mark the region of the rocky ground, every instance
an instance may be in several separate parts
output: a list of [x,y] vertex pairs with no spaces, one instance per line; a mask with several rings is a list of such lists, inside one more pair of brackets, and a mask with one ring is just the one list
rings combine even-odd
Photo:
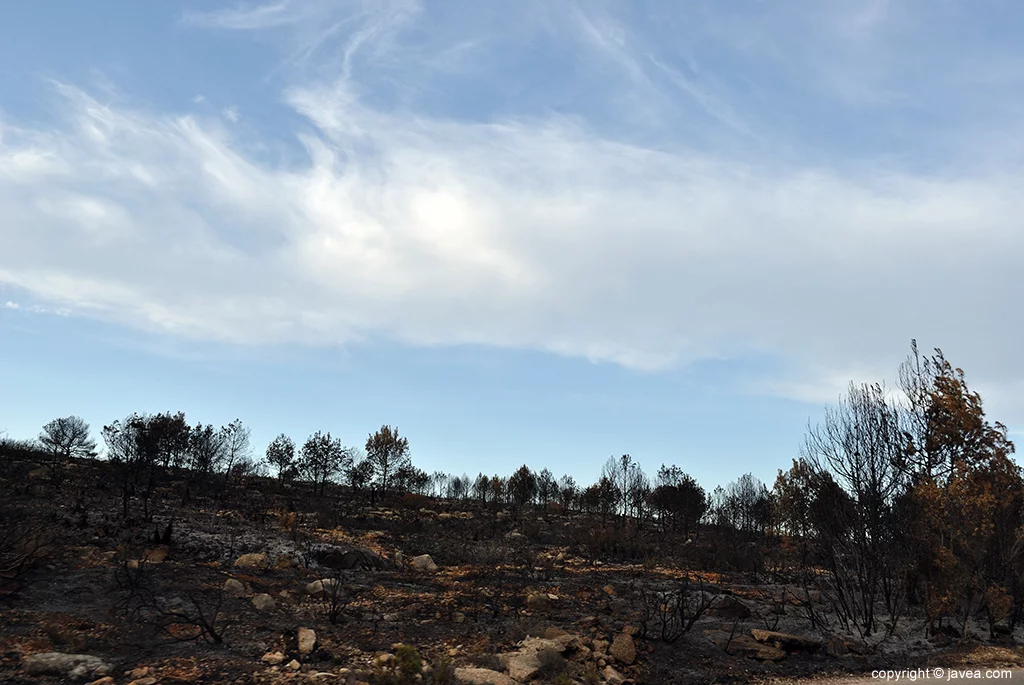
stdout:
[[63,484],[54,487],[39,469],[7,470],[8,508],[22,513],[3,520],[9,531],[35,524],[46,540],[30,571],[9,582],[0,602],[0,682],[163,683],[526,683],[678,683],[770,681],[945,662],[1021,663],[1014,645],[937,644],[911,629],[885,643],[810,632],[805,605],[817,597],[786,583],[758,584],[739,573],[685,572],[668,560],[593,559],[572,542],[587,521],[553,514],[514,517],[484,507],[412,498],[378,507],[339,493],[314,502],[299,491],[258,485],[181,504],[180,486],[170,477],[151,501],[151,517],[123,525],[118,494],[100,463],[74,464]]

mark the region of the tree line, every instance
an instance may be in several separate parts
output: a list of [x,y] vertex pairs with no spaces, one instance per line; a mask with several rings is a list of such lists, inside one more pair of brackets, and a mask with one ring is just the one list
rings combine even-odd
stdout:
[[[133,415],[103,427],[101,435],[119,484],[126,519],[135,501],[148,517],[148,500],[167,472],[179,472],[183,501],[199,490],[222,495],[249,477],[269,477],[271,467],[279,482],[305,487],[320,498],[339,486],[375,499],[407,495],[427,496],[509,511],[514,518],[529,510],[583,515],[629,539],[693,540],[709,527],[734,550],[745,550],[747,570],[761,572],[772,558],[777,569],[822,592],[818,607],[807,601],[808,620],[823,630],[843,629],[868,636],[893,633],[903,616],[920,615],[933,632],[955,625],[963,633],[972,617],[985,616],[991,633],[1016,626],[1024,615],[1024,485],[1005,426],[986,417],[979,394],[969,389],[964,372],[950,364],[939,349],[925,357],[913,341],[910,354],[898,369],[898,395],[879,384],[852,385],[817,425],[809,425],[803,445],[789,470],[780,470],[771,488],[749,473],[709,493],[677,465],[662,465],[651,478],[629,454],[608,458],[596,483],[580,487],[570,474],[557,478],[547,467],[535,472],[525,464],[509,475],[427,473],[412,464],[408,439],[387,424],[368,436],[363,449],[344,446],[339,438],[318,430],[300,446],[283,433],[270,442],[262,459],[254,458],[248,429],[239,420],[222,427],[187,423],[183,414]],[[75,416],[47,423],[38,440],[56,477],[63,461],[97,454],[86,423]]]

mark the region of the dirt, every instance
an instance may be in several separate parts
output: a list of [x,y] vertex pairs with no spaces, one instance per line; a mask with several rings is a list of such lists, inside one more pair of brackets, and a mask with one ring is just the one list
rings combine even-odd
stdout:
[[[36,464],[6,465],[0,490],[10,494],[4,506],[47,534],[46,552],[0,602],[0,683],[62,682],[62,676],[27,675],[25,657],[44,651],[96,655],[108,663],[114,684],[154,678],[156,683],[400,682],[401,643],[412,647],[426,666],[416,682],[442,682],[450,666],[506,670],[507,655],[521,651],[526,637],[570,636],[540,656],[544,668],[533,680],[553,683],[601,682],[666,683],[825,682],[820,679],[923,664],[1024,663],[1017,647],[969,641],[938,648],[911,621],[888,641],[867,640],[843,656],[828,656],[824,636],[811,629],[801,591],[779,572],[768,578],[728,569],[696,571],[693,549],[713,543],[714,531],[707,531],[683,554],[630,560],[628,552],[597,558],[584,542],[588,530],[613,525],[583,516],[531,510],[514,516],[481,503],[413,498],[369,502],[365,496],[339,488],[313,499],[301,488],[261,479],[234,485],[226,494],[194,487],[183,504],[181,474],[167,474],[148,505],[150,517],[138,516],[142,503],[133,502],[134,519],[124,522],[114,475],[103,461],[69,464],[63,483],[54,486]],[[658,592],[675,592],[687,577],[689,601],[711,606],[683,635],[664,635],[649,607],[659,607]],[[332,578],[342,590],[335,602],[306,593],[308,583]],[[788,633],[813,640],[778,646],[754,639],[752,630]],[[313,629],[316,641],[309,653],[299,653],[298,629]],[[411,559],[428,553],[439,569],[435,572],[416,570]],[[259,611],[250,600],[257,593],[271,596],[274,608]],[[242,597],[220,591],[229,577],[243,583]],[[242,555],[266,555],[266,563],[236,568]]]

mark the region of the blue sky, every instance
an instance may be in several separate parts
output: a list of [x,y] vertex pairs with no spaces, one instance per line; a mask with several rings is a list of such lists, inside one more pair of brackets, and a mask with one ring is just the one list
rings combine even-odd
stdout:
[[1024,429],[1021,296],[1024,51],[1019,44],[1024,12],[1013,2],[436,2],[137,3],[15,3],[3,9],[0,35],[0,430],[26,438],[53,416],[77,413],[96,427],[133,411],[185,410],[192,422],[246,421],[258,450],[282,430],[298,440],[320,428],[356,445],[384,422],[410,437],[415,462],[428,470],[508,472],[523,462],[592,481],[607,456],[629,452],[649,471],[675,462],[710,487],[749,471],[767,481],[797,453],[806,424],[852,380],[892,380],[913,336],[927,349],[940,345],[983,394],[992,418]]

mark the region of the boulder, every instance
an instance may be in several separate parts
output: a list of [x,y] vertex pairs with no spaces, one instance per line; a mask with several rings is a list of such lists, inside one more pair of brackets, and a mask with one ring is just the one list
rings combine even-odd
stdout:
[[541,669],[541,663],[537,651],[520,651],[515,653],[505,654],[499,657],[504,665],[510,677],[517,681],[528,681],[538,674]]
[[315,561],[322,566],[336,570],[385,570],[389,565],[387,561],[369,549],[357,548],[348,549],[328,548],[321,548],[313,552],[312,556]]
[[237,579],[232,578],[228,578],[223,585],[223,591],[226,596],[239,598],[247,596],[249,593],[245,585]]
[[729,644],[728,654],[743,656],[762,661],[779,661],[785,658],[786,652],[779,648],[759,642],[749,635],[735,635]]
[[636,658],[636,647],[633,639],[631,635],[624,633],[619,633],[614,639],[609,649],[609,653],[620,663],[628,665],[632,664]]
[[260,611],[274,611],[276,608],[276,602],[269,594],[261,593],[254,596],[251,601],[253,606]]
[[235,560],[234,566],[240,568],[251,568],[266,569],[270,567],[268,556],[264,553],[250,553],[242,555]]
[[737,619],[742,620],[750,618],[752,613],[749,607],[736,597],[728,595],[724,595],[706,612],[710,615],[733,620]]
[[276,652],[267,652],[261,657],[261,661],[270,665],[279,665],[284,662],[285,656],[282,652],[278,651]]
[[304,627],[300,627],[297,632],[298,648],[299,654],[303,656],[310,654],[314,649],[316,642],[316,634],[314,630]]
[[534,638],[526,638],[521,644],[520,648],[517,652],[499,655],[500,660],[508,671],[508,675],[515,680],[522,681],[530,680],[543,668],[539,652],[550,651],[560,654],[566,651],[574,638],[568,634],[554,639]]
[[759,642],[772,644],[778,648],[788,651],[814,651],[822,647],[822,643],[820,639],[810,637],[806,637],[773,631],[755,629],[751,631],[752,637]]
[[320,599],[326,596],[331,597],[338,587],[340,580],[333,578],[314,581],[306,585],[305,591],[316,599]]
[[412,558],[411,560],[412,564],[415,569],[430,572],[437,572],[438,567],[429,554],[423,554]]
[[604,678],[608,685],[623,685],[626,680],[625,676],[615,670],[612,666],[609,665],[604,668],[603,673]]
[[461,667],[455,669],[455,677],[457,682],[466,685],[516,685],[516,681],[502,673],[488,669],[480,668]]
[[111,669],[109,665],[98,657],[84,654],[72,654],[56,652],[45,652],[28,655],[23,661],[24,670],[29,675],[52,675],[74,680],[107,675]]
[[551,610],[551,603],[548,595],[542,593],[532,592],[527,594],[525,601],[526,608],[531,611],[544,612]]
[[840,637],[836,635],[832,635],[828,637],[825,645],[825,649],[827,654],[832,657],[842,657],[848,655],[850,650],[845,641]]
[[157,546],[148,550],[144,553],[142,558],[145,562],[154,564],[163,562],[167,560],[169,555],[169,547],[166,545],[157,545]]

